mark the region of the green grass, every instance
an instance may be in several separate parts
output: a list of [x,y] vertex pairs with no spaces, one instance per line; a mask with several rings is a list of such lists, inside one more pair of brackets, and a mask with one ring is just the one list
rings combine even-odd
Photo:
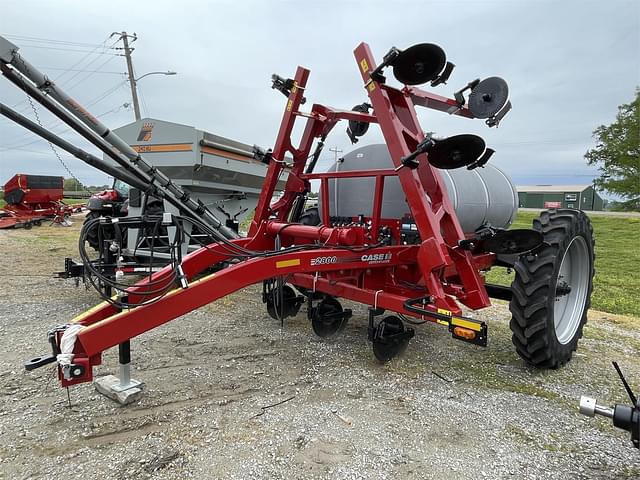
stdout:
[[[596,273],[591,305],[594,309],[612,313],[629,315],[640,317],[640,258],[640,218],[598,216],[594,215],[591,219],[594,230],[596,242]],[[507,274],[506,269],[494,268],[487,276],[487,282],[509,285],[513,278],[513,273]],[[535,212],[519,212],[517,219],[511,228],[531,228],[532,220],[538,216]]]
[[[88,199],[86,198],[65,198],[64,197],[63,202],[67,204],[80,204],[80,203],[84,204],[86,203]],[[3,208],[6,204],[6,202],[2,199],[0,199],[0,208]]]
[[64,203],[69,204],[86,204],[88,200],[88,198],[64,198],[63,201]]

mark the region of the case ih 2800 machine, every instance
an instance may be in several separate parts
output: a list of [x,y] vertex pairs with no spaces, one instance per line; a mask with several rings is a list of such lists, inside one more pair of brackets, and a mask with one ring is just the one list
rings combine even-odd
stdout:
[[[464,231],[452,200],[443,175],[457,169],[471,175],[482,169],[493,152],[478,135],[458,135],[440,140],[425,134],[417,118],[416,105],[464,117],[486,119],[487,126],[496,126],[511,107],[506,83],[497,76],[471,82],[449,99],[415,87],[429,81],[433,87],[445,83],[454,68],[438,45],[419,44],[402,51],[393,47],[378,65],[368,45],[362,42],[353,52],[369,100],[348,112],[315,103],[307,112],[302,110],[310,71],[299,66],[293,78],[273,77],[273,86],[288,97],[273,151],[256,151],[256,158],[269,166],[247,238],[241,238],[217,219],[203,204],[199,204],[18,54],[18,47],[0,38],[1,73],[76,130],[119,165],[114,167],[60,139],[1,104],[0,112],[84,160],[173,207],[175,212],[116,219],[98,218],[84,225],[83,233],[95,228],[115,262],[115,275],[110,276],[91,262],[84,263],[105,301],[48,334],[53,353],[29,360],[27,370],[56,362],[59,380],[64,387],[93,380],[93,367],[101,363],[102,351],[120,345],[121,369],[129,364],[128,340],[249,285],[263,281],[263,299],[271,316],[280,319],[296,315],[304,302],[313,331],[323,337],[339,332],[352,313],[337,301],[341,298],[369,305],[367,336],[379,361],[388,361],[402,351],[415,333],[409,325],[431,322],[444,326],[456,339],[486,347],[488,335],[486,323],[462,314],[462,305],[473,311],[490,306],[490,297],[510,300],[512,337],[517,351],[530,365],[553,369],[569,361],[583,332],[592,289],[594,242],[589,218],[581,211],[567,209],[544,211],[529,230],[505,230],[512,220],[512,214],[501,227],[490,223],[492,192],[484,188],[481,198],[471,199],[464,214],[475,218],[473,231]],[[117,280],[123,231],[132,228],[155,232],[166,228],[174,253],[166,266],[128,287]],[[373,170],[365,152],[356,155],[350,168],[320,173],[313,171],[327,136],[340,120],[348,121],[347,133],[354,143],[374,124],[378,124],[385,138],[388,166]],[[358,194],[370,196],[367,211],[353,211],[339,202],[340,185],[354,181],[371,186]],[[516,276],[510,288],[486,284],[483,274],[493,267],[514,268]],[[211,242],[182,257],[179,245],[191,232],[187,225],[207,234]],[[405,216],[389,215],[387,187],[400,184]],[[319,208],[315,213],[303,210],[313,179],[320,182]],[[281,198],[271,204],[278,181],[285,171],[288,175]],[[296,120],[305,122],[300,142],[294,146],[292,134]],[[631,410],[627,430],[638,429],[638,408]],[[387,84],[386,71],[391,68],[402,89]],[[122,374],[120,389],[135,385],[126,374]],[[101,228],[115,233],[100,236]]]

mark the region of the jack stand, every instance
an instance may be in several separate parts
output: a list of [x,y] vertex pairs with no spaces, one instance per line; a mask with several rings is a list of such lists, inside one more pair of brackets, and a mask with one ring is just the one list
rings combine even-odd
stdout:
[[122,405],[126,405],[139,400],[142,394],[143,383],[130,378],[131,357],[130,354],[130,340],[119,344],[119,365],[120,363],[119,378],[114,375],[109,375],[98,378],[94,381],[94,386],[98,392],[116,401]]

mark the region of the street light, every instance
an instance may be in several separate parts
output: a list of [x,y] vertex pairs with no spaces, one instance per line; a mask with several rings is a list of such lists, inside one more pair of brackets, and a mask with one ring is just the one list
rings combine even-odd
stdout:
[[164,72],[160,71],[154,71],[142,75],[137,78],[132,78],[130,75],[129,79],[131,84],[132,96],[134,108],[135,120],[141,120],[140,110],[137,91],[137,82],[143,78],[147,76],[154,75],[164,75],[168,76],[178,74],[174,71],[168,71]]
[[133,80],[136,82],[137,82],[143,78],[150,75],[158,74],[170,76],[171,75],[175,75],[178,73],[174,71],[168,71],[164,72],[160,71],[153,71],[155,72],[150,72],[143,75]]

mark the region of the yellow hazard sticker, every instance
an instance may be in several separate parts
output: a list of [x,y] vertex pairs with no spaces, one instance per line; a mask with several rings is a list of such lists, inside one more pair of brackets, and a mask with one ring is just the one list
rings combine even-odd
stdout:
[[293,266],[297,266],[301,264],[301,260],[298,258],[294,259],[286,260],[276,262],[276,268],[284,268]]
[[291,111],[292,109],[293,104],[292,100],[289,100],[287,106],[287,111]]
[[452,317],[451,324],[454,326],[458,326],[472,330],[476,331],[480,331],[481,329],[481,325],[477,323],[473,322],[460,318],[456,317]]
[[437,313],[449,316],[453,315],[452,314],[452,312],[448,310],[439,308],[437,309]]
[[296,93],[297,89],[297,84],[294,84],[294,85],[291,90],[291,93],[294,94]]
[[374,83],[373,81],[368,84],[368,89],[370,92],[374,90],[376,87],[375,81]]
[[360,63],[361,68],[363,73],[366,73],[369,69],[368,62],[365,60],[367,59],[362,59]]
[[[69,323],[78,323],[85,319],[94,313],[102,309],[103,308],[108,306],[108,302],[102,302],[73,318]],[[117,295],[110,298],[114,299],[113,300],[117,299]]]

